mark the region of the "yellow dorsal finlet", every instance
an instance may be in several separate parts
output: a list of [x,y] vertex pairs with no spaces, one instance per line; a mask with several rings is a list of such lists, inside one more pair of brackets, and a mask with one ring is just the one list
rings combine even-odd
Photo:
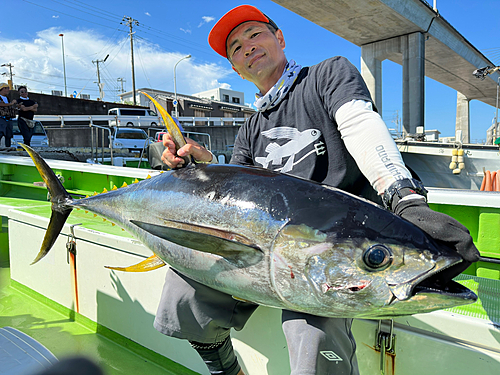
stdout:
[[127,182],[123,182],[122,186],[120,187],[123,188],[129,186],[125,183]]

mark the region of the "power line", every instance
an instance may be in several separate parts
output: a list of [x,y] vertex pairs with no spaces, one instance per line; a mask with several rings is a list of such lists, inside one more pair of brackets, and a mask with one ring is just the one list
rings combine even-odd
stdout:
[[[63,87],[65,86],[57,83],[48,82],[37,80],[30,78],[18,76],[18,78],[29,81],[46,84],[47,85],[58,87]],[[81,87],[71,86],[67,86],[73,89],[78,89]],[[89,91],[97,92],[97,90],[95,89],[86,89]]]
[[75,18],[80,20],[98,25],[104,27],[120,31],[124,32],[124,30],[116,29],[116,28],[105,25],[95,22],[69,14],[47,7],[43,6],[27,0],[23,0],[23,1],[36,6],[52,11],[58,13],[65,15],[69,17]]
[[140,52],[138,55],[141,67],[142,67],[142,70],[150,88],[152,89],[153,88],[151,84],[148,76],[145,69]]
[[103,19],[107,21],[114,22],[118,22],[118,20],[113,19],[109,17],[106,13],[100,13],[106,15],[106,17],[100,16],[99,14],[95,14],[88,12],[87,11],[78,9],[72,6],[68,5],[56,0],[51,0],[54,2],[59,4],[63,6],[65,6],[90,15],[94,17],[97,17]]
[[[153,35],[162,39],[168,40],[178,44],[182,44],[178,42],[181,41],[184,43],[187,43],[189,47],[193,46],[197,46],[205,50],[214,52],[205,45],[200,44],[187,39],[182,38],[172,34],[167,33],[163,30],[159,30],[152,27],[146,25],[142,23],[139,27],[140,28],[146,29],[149,31],[145,31],[143,30],[141,31],[147,34]],[[167,35],[170,38],[166,38]]]
[[[32,73],[49,77],[59,78],[63,78],[63,76],[61,75],[56,75],[44,73],[34,72],[36,71],[31,71],[26,69],[18,68],[17,71]],[[69,77],[67,78],[71,78],[73,80],[88,80],[88,78],[83,78]]]
[[[71,3],[72,3],[83,8],[85,8],[95,12],[98,13],[109,15],[113,15],[118,18],[121,18],[121,15],[111,13],[111,12],[100,9],[94,6],[88,6],[87,4],[80,1],[74,0],[73,1],[67,0],[62,0]],[[96,10],[99,10],[99,12],[96,12]]]

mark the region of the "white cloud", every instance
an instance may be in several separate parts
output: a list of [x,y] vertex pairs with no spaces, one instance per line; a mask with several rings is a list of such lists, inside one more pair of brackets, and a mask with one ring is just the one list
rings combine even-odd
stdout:
[[189,29],[185,29],[181,28],[179,29],[185,33],[187,33],[191,34],[191,30]]
[[[101,79],[104,83],[105,99],[110,101],[117,100],[112,89],[116,89],[120,86],[116,78],[123,77],[126,81],[125,88],[128,92],[132,88],[129,40],[125,33],[122,38],[113,41],[92,31],[82,30],[62,30],[58,28],[51,28],[38,32],[34,40],[10,40],[0,39],[0,49],[4,60],[13,64],[14,84],[26,84],[31,91],[49,93],[52,89],[64,91],[61,38],[59,34],[64,33],[64,43],[68,94],[76,91],[90,94],[93,100],[98,96],[96,70],[96,65],[91,61],[103,60],[109,53],[109,57],[105,63],[99,63]],[[173,76],[173,66],[186,54],[163,51],[160,47],[137,39],[134,47],[136,88],[149,87],[166,91],[174,91]],[[233,72],[228,68],[209,63],[198,64],[195,58],[183,60],[176,68],[177,93],[191,94],[217,87],[231,87],[223,81]],[[0,73],[4,72],[4,68],[0,68]]]
[[151,14],[149,12],[145,12],[145,16],[146,15],[150,17],[151,17]]
[[59,18],[59,15],[53,15],[52,18],[56,18],[55,19]]
[[202,20],[198,26],[198,28],[205,24],[206,23],[208,23],[215,20],[215,18],[211,16],[204,16],[203,15]]

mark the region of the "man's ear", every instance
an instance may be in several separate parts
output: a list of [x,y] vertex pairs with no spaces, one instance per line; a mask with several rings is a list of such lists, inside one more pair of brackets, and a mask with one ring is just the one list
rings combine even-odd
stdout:
[[276,38],[277,38],[282,50],[286,49],[285,48],[285,40],[282,32],[281,29],[278,29],[275,33]]
[[233,65],[232,68],[242,79],[245,79],[240,73]]

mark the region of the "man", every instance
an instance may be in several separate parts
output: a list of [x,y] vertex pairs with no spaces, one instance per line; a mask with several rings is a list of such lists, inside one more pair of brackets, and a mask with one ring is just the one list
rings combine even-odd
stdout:
[[[220,19],[210,32],[209,43],[216,52],[227,58],[236,72],[243,78],[255,84],[259,91],[255,105],[258,110],[241,128],[236,139],[231,164],[255,165],[305,178],[342,189],[380,202],[381,195],[387,208],[425,230],[437,241],[457,249],[464,259],[461,271],[478,259],[478,253],[466,228],[450,217],[430,210],[425,201],[425,190],[420,182],[412,179],[382,119],[373,109],[372,100],[364,82],[356,68],[343,57],[334,57],[309,68],[302,68],[292,60],[287,60],[284,53],[285,43],[282,31],[262,12],[250,5],[243,5],[230,11]],[[234,356],[229,337],[230,328],[241,329],[257,306],[234,300],[229,296],[194,282],[173,270],[169,270],[155,323],[156,329],[165,334],[189,340],[204,360],[212,374],[243,374]],[[283,310],[283,327],[289,350],[292,375],[307,374],[358,374],[354,339],[351,333],[351,319],[332,319]],[[176,151],[172,141],[167,135],[164,139],[163,161],[171,167],[179,167],[184,163],[180,156],[192,155],[195,161],[207,163],[214,159],[211,153],[193,141]],[[335,352],[343,361],[330,361],[321,352]]]
[[5,139],[5,147],[11,147],[11,140],[13,136],[13,126],[11,121],[15,116],[15,111],[17,104],[16,100],[9,102],[7,97],[10,91],[10,85],[3,83],[0,86],[0,142],[3,136]]
[[23,144],[30,146],[30,142],[34,131],[34,126],[29,124],[33,122],[34,115],[38,107],[38,103],[28,98],[28,91],[25,86],[21,86],[17,89],[20,95],[19,102],[18,125],[20,131],[23,137]]

